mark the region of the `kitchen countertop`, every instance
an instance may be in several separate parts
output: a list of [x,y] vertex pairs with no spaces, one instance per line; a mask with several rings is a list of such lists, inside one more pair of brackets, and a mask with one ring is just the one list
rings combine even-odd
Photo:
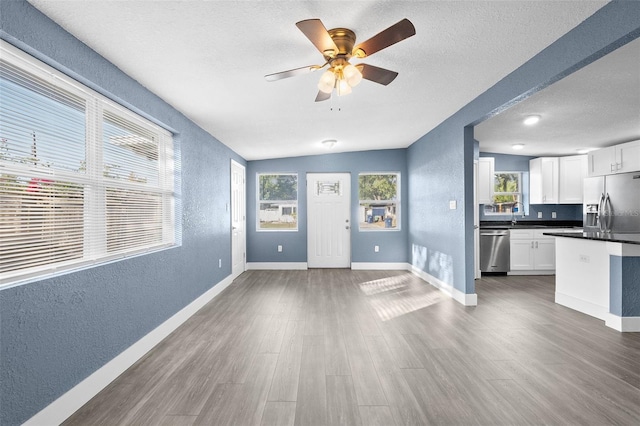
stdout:
[[492,230],[515,229],[538,229],[561,228],[582,228],[582,221],[562,221],[559,220],[555,221],[519,221],[514,225],[509,221],[480,221],[480,229]]
[[640,245],[640,233],[614,233],[592,232],[581,232],[577,230],[576,231],[556,232],[551,231],[549,232],[544,232],[544,235],[572,238],[592,240],[613,242]]

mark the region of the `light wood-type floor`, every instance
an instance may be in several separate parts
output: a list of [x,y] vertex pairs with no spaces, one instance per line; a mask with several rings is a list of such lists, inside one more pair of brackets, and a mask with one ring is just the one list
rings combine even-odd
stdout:
[[606,327],[603,322],[553,303],[554,277],[488,277],[476,282],[479,306],[464,307],[409,273],[397,271],[310,270],[306,271],[252,271],[244,273],[216,298],[64,423],[70,425],[336,425],[473,424],[494,425],[549,424],[640,425],[640,333],[620,333]]

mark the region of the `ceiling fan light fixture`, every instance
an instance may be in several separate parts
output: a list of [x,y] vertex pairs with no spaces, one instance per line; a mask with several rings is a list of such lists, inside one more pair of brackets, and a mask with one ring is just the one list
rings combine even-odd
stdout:
[[340,96],[346,95],[351,93],[352,91],[351,87],[345,79],[339,79],[336,86],[337,90],[337,95]]
[[355,32],[347,28],[335,28],[327,30],[320,19],[308,19],[297,22],[296,26],[309,40],[323,56],[325,61],[323,65],[312,65],[271,74],[265,75],[266,81],[275,81],[311,72],[323,68],[329,63],[329,71],[324,72],[318,83],[319,92],[316,96],[315,102],[325,101],[331,98],[331,94],[335,88],[338,96],[349,94],[352,90],[363,78],[386,86],[397,76],[397,72],[369,65],[360,64],[353,66],[348,61],[353,57],[360,59],[370,56],[375,53],[410,37],[416,34],[415,27],[409,20],[405,18],[354,47],[356,40]]
[[334,74],[333,69],[329,69],[323,73],[319,81],[318,85],[318,89],[324,93],[331,93],[335,85],[336,77],[335,72]]
[[354,87],[360,83],[363,77],[361,71],[353,65],[349,64],[343,68],[343,75],[350,87]]

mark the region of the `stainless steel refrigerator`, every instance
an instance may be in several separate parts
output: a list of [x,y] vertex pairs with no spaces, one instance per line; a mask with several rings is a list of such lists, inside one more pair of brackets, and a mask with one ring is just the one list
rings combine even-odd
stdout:
[[585,178],[584,185],[583,225],[586,232],[640,233],[640,172]]

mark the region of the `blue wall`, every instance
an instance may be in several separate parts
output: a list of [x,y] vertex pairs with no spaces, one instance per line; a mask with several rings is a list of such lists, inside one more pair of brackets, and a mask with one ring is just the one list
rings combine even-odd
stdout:
[[[0,290],[0,425],[13,425],[22,423],[230,274],[230,217],[225,208],[230,201],[230,160],[245,161],[156,96],[77,40],[23,0],[1,0],[0,5],[0,37],[112,98],[176,132],[176,147],[182,161],[182,218],[182,246]],[[218,259],[222,259],[223,268],[218,268]]]
[[623,317],[636,317],[640,316],[640,257],[628,256],[628,257],[610,255],[610,312],[615,315]]
[[[182,246],[11,288],[0,290],[0,425],[11,425],[23,422],[225,277],[230,273],[230,218],[224,206],[230,201],[229,180],[230,158],[243,163],[242,159],[161,100],[70,35],[23,0],[1,0],[0,5],[0,37],[8,41],[136,111],[150,117],[177,133],[182,162]],[[474,293],[473,270],[473,170],[474,144],[472,126],[640,35],[640,2],[614,1],[428,133],[408,148],[402,182],[403,194],[402,231],[383,234],[390,249],[373,258],[370,248],[377,240],[376,233],[354,233],[354,261],[411,261],[419,268],[454,286],[461,293]],[[271,171],[278,165],[289,171],[349,171],[354,175],[359,171],[360,153],[249,163],[248,168],[248,215],[255,211],[254,173],[258,171]],[[297,261],[304,257],[272,257],[276,236],[249,231],[248,261]],[[403,150],[393,152],[372,154],[364,172],[379,164],[395,171],[402,162]],[[282,243],[306,251],[305,233],[300,231]],[[457,200],[457,210],[448,209],[450,200]],[[248,217],[247,225],[255,224],[255,218]],[[223,267],[218,269],[216,259],[222,259]],[[285,256],[293,255],[294,251],[285,250]]]
[[[537,157],[480,152],[479,157],[493,157],[495,161],[495,171],[522,172],[526,172],[523,176],[523,202],[526,206],[525,210],[526,214],[524,217],[518,217],[518,220],[535,221],[582,221],[582,205],[552,204],[545,204],[529,205],[529,160]],[[485,215],[481,204],[480,215],[480,221],[500,221],[511,220],[511,215]],[[556,212],[556,219],[552,218],[552,212]],[[542,213],[542,217],[538,218],[538,212]]]
[[[406,262],[407,258],[406,246],[408,222],[407,211],[408,187],[407,182],[406,149],[372,151],[345,153],[255,161],[248,162],[247,171],[247,262],[307,262],[306,188],[304,184],[307,172],[350,172],[352,201],[351,207],[352,225],[351,232],[352,262]],[[297,232],[256,232],[256,173],[293,172],[299,174],[298,211],[299,223]],[[357,225],[358,199],[358,174],[362,172],[401,172],[401,181],[400,230],[359,232]],[[276,249],[277,245],[283,245],[283,252],[278,253]],[[374,253],[374,245],[380,245],[380,252]]]
[[[640,35],[640,2],[622,1],[613,1],[486,91],[409,147],[408,154],[409,188],[409,247],[412,264],[441,279],[463,293],[470,294],[475,293],[473,267],[473,169],[474,143],[472,126],[477,124],[610,52]],[[458,200],[458,210],[448,210],[447,205],[450,199]],[[469,70],[470,79],[473,73]]]
[[513,155],[495,153],[479,152],[480,157],[494,157],[494,163],[495,171],[514,171],[529,172],[529,161],[532,159],[537,158],[532,156]]

